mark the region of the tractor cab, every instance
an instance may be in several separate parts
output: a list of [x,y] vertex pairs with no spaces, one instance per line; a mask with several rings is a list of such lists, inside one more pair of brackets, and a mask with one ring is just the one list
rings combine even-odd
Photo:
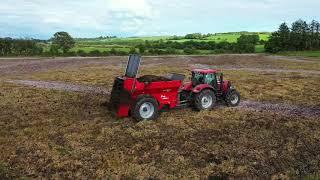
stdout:
[[223,84],[223,73],[218,72],[217,70],[207,69],[193,69],[192,72],[191,83],[192,81],[192,86],[195,87],[202,84],[206,84],[210,85],[216,89],[218,89],[218,84],[221,84],[221,81]]

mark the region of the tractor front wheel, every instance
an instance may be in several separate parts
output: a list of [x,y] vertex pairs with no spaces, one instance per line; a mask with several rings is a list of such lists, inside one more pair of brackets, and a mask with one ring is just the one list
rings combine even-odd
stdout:
[[240,100],[240,95],[238,91],[234,90],[230,90],[226,95],[225,100],[227,105],[233,107],[237,106],[238,104],[239,106]]
[[216,103],[216,97],[213,91],[208,89],[206,89],[197,94],[195,94],[194,99],[194,105],[196,109],[196,110],[200,111],[201,110],[209,110],[213,108]]
[[134,106],[132,110],[132,115],[134,118],[135,119],[139,121],[146,120],[152,120],[157,118],[159,114],[158,105],[158,103],[154,98],[150,97],[142,97],[138,99]]

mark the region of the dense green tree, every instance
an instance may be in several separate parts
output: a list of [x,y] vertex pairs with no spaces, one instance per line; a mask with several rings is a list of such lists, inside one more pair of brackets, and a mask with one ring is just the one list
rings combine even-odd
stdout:
[[11,54],[11,52],[13,41],[11,38],[0,38],[0,56],[6,56],[10,54]]
[[66,32],[57,32],[57,34],[56,32],[51,40],[52,40],[52,45],[57,47],[57,48],[62,50],[65,54],[66,53],[72,48],[75,46],[75,42],[73,38]]
[[269,39],[265,46],[266,51],[269,52],[274,53],[279,51],[298,50],[310,50],[319,49],[320,47],[320,37],[319,33],[320,27],[320,23],[314,20],[309,24],[308,25],[306,21],[300,20],[298,20],[293,23],[292,24],[291,28],[290,28],[284,23],[280,25],[279,30],[273,33],[272,34]]
[[28,39],[20,39],[4,38],[0,38],[0,56],[7,56],[11,55],[24,56],[41,55],[43,51],[43,49],[38,40]]
[[291,33],[290,35],[292,47],[295,49],[293,50],[302,50],[307,49],[307,42],[308,38],[307,36],[308,26],[306,22],[300,19],[300,20],[295,21],[292,25],[291,29]]
[[259,41],[259,36],[257,35],[246,35],[242,34],[237,40],[237,52],[242,53],[251,53],[255,52],[255,46]]
[[278,32],[279,38],[279,45],[282,51],[283,50],[289,50],[290,46],[290,30],[286,23],[282,23],[279,28]]
[[266,52],[275,53],[281,51],[280,40],[280,36],[278,31],[274,32],[273,32],[269,38],[270,39],[266,42],[265,47]]
[[137,52],[136,48],[132,47],[133,48],[130,48],[129,54],[137,54]]
[[202,38],[202,34],[200,33],[195,33],[191,34],[187,34],[185,37],[185,39],[201,39]]
[[55,44],[51,44],[50,49],[49,48],[50,53],[52,56],[59,55],[59,47]]
[[142,54],[144,54],[146,49],[146,47],[142,44],[141,44],[136,47],[139,49],[139,53]]
[[319,22],[315,21],[314,19],[310,24],[309,26],[310,34],[310,44],[312,48],[310,49],[316,49],[320,48],[320,38],[319,34],[320,26]]

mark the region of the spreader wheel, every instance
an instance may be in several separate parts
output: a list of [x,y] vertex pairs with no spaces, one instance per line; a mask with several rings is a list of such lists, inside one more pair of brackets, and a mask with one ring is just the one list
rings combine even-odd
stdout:
[[225,100],[227,105],[233,107],[237,106],[238,104],[239,106],[240,100],[240,95],[238,91],[234,90],[230,90],[226,95],[226,96]]
[[213,91],[212,90],[206,89],[197,94],[195,94],[194,99],[194,105],[197,111],[198,110],[209,110],[213,108],[216,103],[216,96],[215,96]]
[[157,118],[159,114],[158,105],[157,101],[154,98],[150,97],[142,97],[138,99],[134,106],[132,110],[132,114],[133,118],[139,121],[146,120],[152,120]]

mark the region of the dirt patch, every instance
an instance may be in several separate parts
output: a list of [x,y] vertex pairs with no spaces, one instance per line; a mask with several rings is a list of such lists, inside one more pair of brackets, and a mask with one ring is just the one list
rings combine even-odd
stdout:
[[[297,70],[280,69],[261,68],[243,68],[227,67],[229,66],[225,67],[221,66],[222,67],[218,67],[219,69],[228,70],[237,70],[259,72],[267,72],[284,73],[295,73],[312,74],[320,74],[320,71],[308,70],[297,69]],[[206,66],[204,65],[203,65],[201,66]],[[208,64],[207,66],[209,66]]]
[[317,107],[312,108],[308,107],[302,107],[286,104],[275,103],[263,102],[252,101],[246,100],[248,101],[242,101],[240,105],[236,108],[243,108],[257,111],[264,112],[270,112],[284,114],[292,116],[296,116],[313,117],[320,117],[320,108],[315,108]]
[[[242,70],[259,71],[298,72],[319,74],[317,67],[320,65],[316,62],[305,58],[301,59],[281,56],[269,56],[253,54],[251,55],[246,54],[242,55],[232,54],[225,54],[223,55],[197,56],[147,56],[143,57],[142,64],[144,66],[157,66],[166,65],[183,67],[192,66],[196,64],[209,65],[212,67],[218,67],[224,69],[236,70],[242,67]],[[68,68],[72,68],[90,65],[106,66],[111,65],[122,67],[126,66],[127,57],[123,56],[123,57],[112,56],[110,57],[70,57],[48,58],[0,58],[0,75],[23,74],[29,74],[35,72],[41,72],[51,70],[58,70]]]
[[276,60],[286,60],[290,61],[303,62],[311,62],[319,59],[310,58],[302,57],[286,56],[273,55],[269,55],[265,57]]
[[12,80],[8,81],[5,82],[8,82],[16,84],[20,84],[34,87],[47,89],[60,90],[72,92],[81,92],[99,94],[110,94],[110,93],[107,89],[100,87],[96,87],[80,85],[67,83],[59,82],[38,81],[25,80]]
[[0,75],[23,74],[28,74],[36,72],[41,72],[51,70],[59,70],[67,68],[72,68],[79,67],[87,65],[104,65],[106,66],[111,65],[115,65],[124,64],[126,59],[123,57],[118,57],[96,58],[85,58],[77,57],[75,58],[54,58],[32,59],[23,59],[25,58],[17,59],[2,59],[0,62]]
[[211,69],[209,68],[225,70],[240,71],[244,71],[261,72],[265,72],[282,73],[294,73],[313,74],[320,74],[320,71],[314,70],[293,69],[282,69],[272,68],[246,67],[227,66],[216,66],[208,64],[204,64],[196,63],[195,64],[191,64],[189,65],[190,69],[197,68]]

